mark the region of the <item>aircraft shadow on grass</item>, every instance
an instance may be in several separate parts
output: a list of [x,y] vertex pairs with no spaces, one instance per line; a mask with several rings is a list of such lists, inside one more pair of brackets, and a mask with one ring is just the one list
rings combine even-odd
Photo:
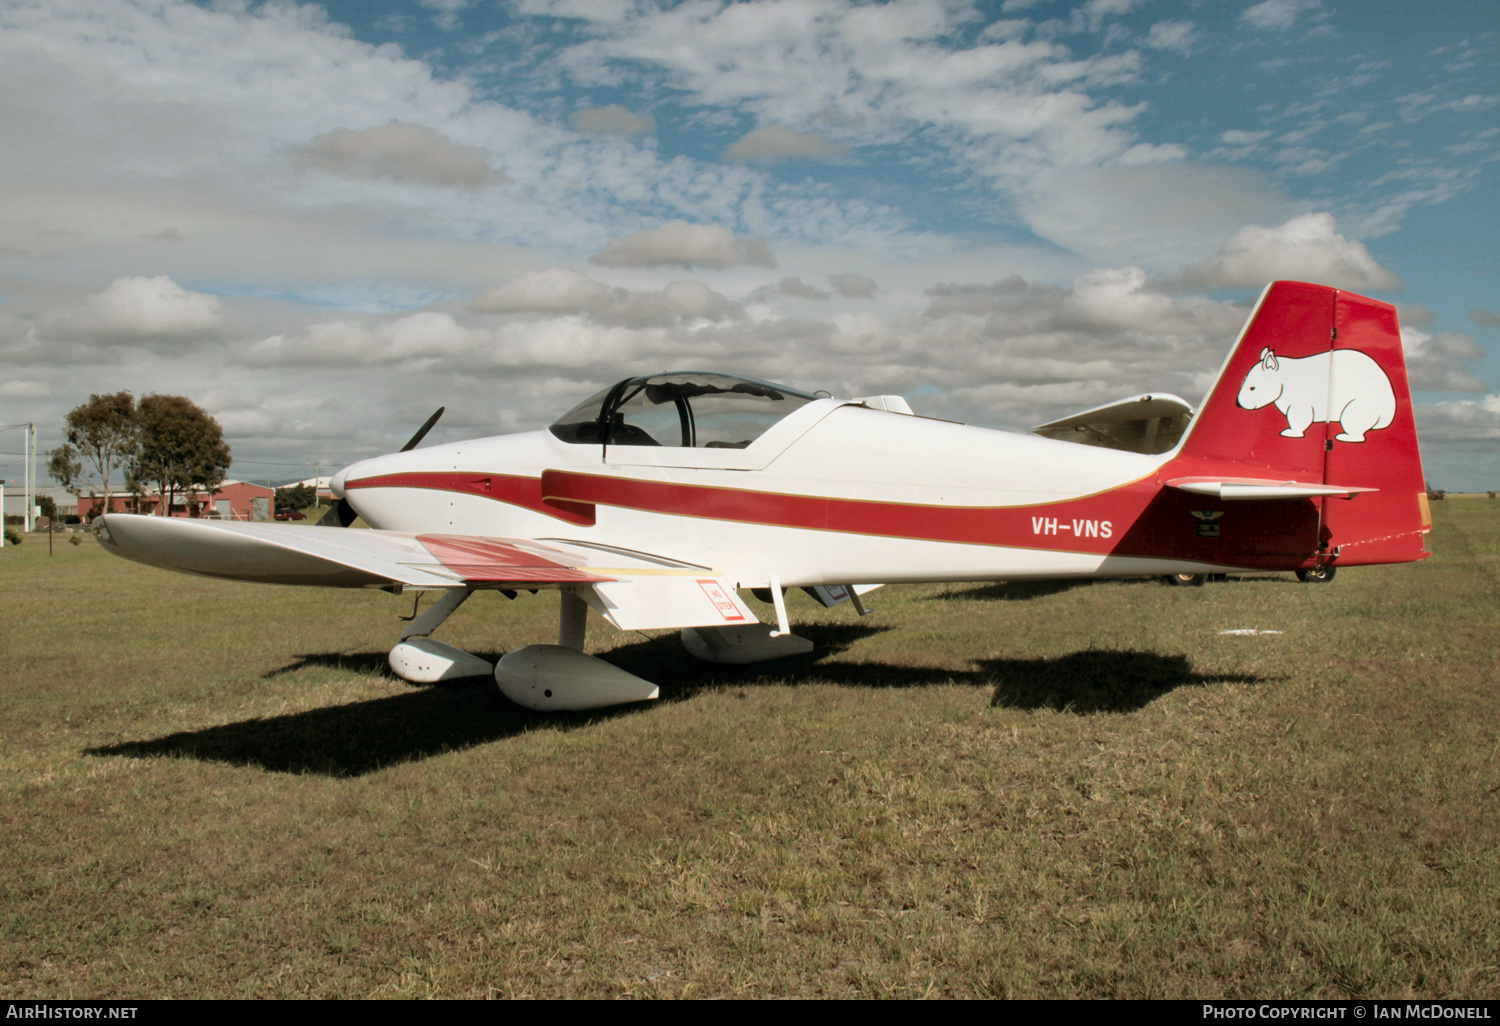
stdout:
[[1092,585],[1094,581],[1090,579],[1046,579],[1046,580],[998,582],[987,583],[961,589],[955,588],[945,593],[929,597],[928,601],[967,600],[974,601],[1025,601],[1049,596]]
[[[606,719],[650,712],[649,703],[582,713],[537,714],[505,702],[488,677],[449,684],[416,688],[404,694],[86,749],[93,756],[186,757],[289,773],[353,778],[398,764],[463,750],[538,729],[573,730]],[[1197,674],[1186,656],[1127,651],[1087,650],[1056,658],[980,660],[968,671],[839,660],[837,656],[861,638],[890,628],[855,625],[806,625],[798,630],[819,645],[818,653],[755,666],[736,667],[705,664],[690,657],[673,638],[652,638],[606,652],[608,662],[662,683],[664,701],[683,701],[717,687],[809,683],[872,688],[917,688],[936,685],[966,685],[989,689],[991,706],[1034,710],[1047,709],[1078,714],[1132,712],[1177,688],[1226,683],[1256,684],[1266,679],[1249,674]],[[363,672],[386,672],[381,653],[306,654],[276,675],[304,666],[335,666]]]
[[[490,680],[477,679],[443,686],[423,687],[398,695],[176,733],[157,738],[86,749],[87,754],[101,756],[184,757],[296,774],[311,773],[334,777],[356,777],[400,763],[466,749],[537,728],[546,719],[503,702]],[[589,716],[556,716],[555,725],[562,730],[589,721]],[[342,665],[353,668],[356,660],[344,655]]]
[[[1143,578],[1090,578],[997,582],[981,584],[961,589],[956,587],[944,593],[928,597],[926,601],[965,600],[972,601],[1027,601],[1070,591],[1075,589],[1122,583],[1149,588],[1166,588],[1167,584],[1156,577]],[[1297,584],[1295,578],[1283,574],[1279,575],[1262,574],[1255,576],[1230,576],[1227,581],[1217,582],[1210,586],[1278,585]]]
[[285,666],[268,671],[262,675],[262,679],[272,679],[312,667],[353,671],[365,674],[384,676],[397,679],[390,669],[387,654],[375,652],[347,653],[327,653],[301,654],[295,657],[295,661]]

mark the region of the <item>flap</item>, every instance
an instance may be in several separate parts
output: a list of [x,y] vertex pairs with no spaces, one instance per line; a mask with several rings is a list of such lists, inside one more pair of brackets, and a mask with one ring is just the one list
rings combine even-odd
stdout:
[[618,628],[625,630],[660,629],[754,624],[759,620],[744,604],[732,587],[722,579],[700,574],[690,576],[648,575],[593,585],[585,595],[592,606]]

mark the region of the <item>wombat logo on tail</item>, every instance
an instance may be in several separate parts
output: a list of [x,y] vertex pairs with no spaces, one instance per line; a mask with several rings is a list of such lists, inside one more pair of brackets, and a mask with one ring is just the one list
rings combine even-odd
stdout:
[[1270,346],[1262,349],[1260,362],[1249,370],[1237,396],[1237,405],[1244,409],[1259,409],[1272,404],[1287,418],[1287,427],[1280,435],[1299,439],[1313,422],[1338,422],[1342,429],[1335,440],[1362,443],[1367,432],[1388,427],[1396,416],[1396,398],[1388,377],[1376,361],[1359,350],[1345,349],[1303,358],[1277,358]]

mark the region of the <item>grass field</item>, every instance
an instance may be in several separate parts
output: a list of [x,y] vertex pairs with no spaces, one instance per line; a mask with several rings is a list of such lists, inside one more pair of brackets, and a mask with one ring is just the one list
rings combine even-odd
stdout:
[[[172,575],[109,557],[91,540],[47,554],[44,536],[0,552],[7,615],[0,631],[0,991],[9,997],[670,996],[1494,997],[1500,993],[1500,501],[1435,502],[1434,559],[1412,566],[1345,569],[1331,585],[1298,585],[1289,573],[1176,590],[1152,581],[884,588],[865,621],[794,596],[791,615],[820,646],[817,656],[737,670],[695,664],[670,633],[651,640],[591,623],[589,649],[663,685],[661,702],[602,715],[542,716],[509,707],[488,684],[417,688],[391,677],[384,662],[410,597],[230,584]],[[476,596],[437,635],[480,654],[553,639],[556,595]],[[1239,627],[1281,634],[1222,635]]]

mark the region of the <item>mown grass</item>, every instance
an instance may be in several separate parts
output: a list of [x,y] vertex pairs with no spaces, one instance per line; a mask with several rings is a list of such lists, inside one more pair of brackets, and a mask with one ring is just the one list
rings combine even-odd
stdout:
[[[91,541],[48,557],[39,537],[0,554],[7,616],[0,702],[0,987],[11,996],[976,996],[1193,997],[1496,996],[1500,984],[1500,727],[1493,639],[1500,636],[1500,502],[1435,503],[1434,559],[1414,566],[1346,570],[1327,587],[1267,574],[1194,590],[1149,581],[887,588],[867,620],[793,598],[792,615],[821,647],[814,657],[736,670],[695,664],[670,634],[650,640],[591,623],[589,649],[664,685],[662,702],[600,715],[551,717],[519,712],[482,684],[417,689],[391,677],[383,659],[412,600],[376,594],[252,587],[170,575],[111,558]],[[551,639],[556,597],[475,597],[438,636],[482,654]],[[1221,636],[1245,626],[1282,634]]]

